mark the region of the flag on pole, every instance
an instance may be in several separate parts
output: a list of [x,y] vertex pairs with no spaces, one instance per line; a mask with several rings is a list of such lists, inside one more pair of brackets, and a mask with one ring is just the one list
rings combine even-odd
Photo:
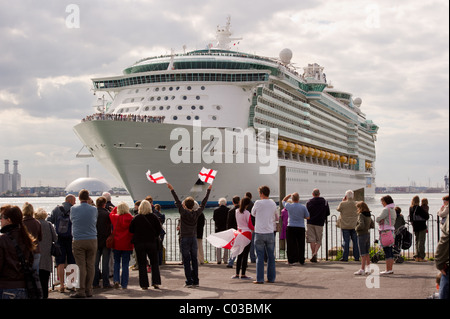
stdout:
[[211,184],[212,184],[215,178],[217,171],[210,169],[209,169],[203,167],[198,175],[201,181]]
[[146,174],[148,180],[151,182],[158,184],[162,184],[167,183],[166,179],[164,177],[161,173],[162,172],[156,172],[158,173],[151,174],[150,170],[148,170]]

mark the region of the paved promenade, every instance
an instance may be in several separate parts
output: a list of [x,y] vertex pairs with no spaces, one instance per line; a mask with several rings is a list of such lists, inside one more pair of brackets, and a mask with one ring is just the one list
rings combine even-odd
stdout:
[[[280,299],[284,300],[326,299],[417,299],[424,300],[436,291],[435,277],[438,272],[432,261],[420,263],[409,261],[402,264],[394,264],[394,274],[386,276],[379,276],[377,270],[381,271],[385,269],[384,260],[371,266],[376,270],[369,276],[357,276],[352,274],[359,269],[360,262],[320,261],[316,263],[307,262],[303,265],[288,266],[285,261],[276,261],[276,283],[254,284],[252,280],[230,279],[236,270],[214,263],[200,265],[199,270],[200,286],[196,288],[184,288],[184,273],[182,265],[172,263],[161,266],[162,285],[160,290],[153,289],[143,290],[138,285],[138,271],[130,271],[130,279],[128,289],[95,289],[93,297],[85,299],[181,299],[189,300],[198,299],[232,299],[236,300],[253,299]],[[53,291],[49,293],[49,299],[71,299],[68,292],[64,293]],[[255,278],[255,264],[249,264],[247,275]]]

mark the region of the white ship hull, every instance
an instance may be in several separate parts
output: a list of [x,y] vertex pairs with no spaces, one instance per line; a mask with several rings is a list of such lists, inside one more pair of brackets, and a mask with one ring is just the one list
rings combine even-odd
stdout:
[[[74,127],[75,132],[97,160],[119,181],[123,183],[135,201],[143,199],[150,194],[155,202],[165,207],[172,207],[174,202],[169,190],[165,184],[155,184],[148,181],[145,174],[149,169],[153,172],[161,171],[168,182],[172,184],[181,199],[191,195],[198,201],[202,200],[208,185],[196,185],[201,167],[211,168],[218,171],[209,200],[208,205],[213,206],[217,205],[218,199],[224,196],[230,203],[233,196],[237,195],[242,197],[248,191],[253,194],[254,199],[258,199],[258,187],[264,185],[270,186],[271,196],[278,203],[280,194],[279,166],[286,166],[286,193],[299,192],[302,200],[310,199],[313,188],[319,188],[323,196],[329,200],[336,200],[342,198],[345,191],[349,189],[356,190],[364,188],[365,197],[369,197],[374,195],[375,186],[370,183],[371,176],[357,171],[343,169],[315,163],[309,163],[296,160],[278,159],[277,170],[272,174],[260,174],[260,163],[195,163],[191,162],[174,164],[170,157],[170,151],[177,140],[170,140],[170,134],[173,129],[183,127],[192,132],[192,126],[156,123],[147,123],[128,121],[99,120],[83,122]],[[203,141],[202,149],[208,141]],[[159,147],[165,145],[165,150]]]

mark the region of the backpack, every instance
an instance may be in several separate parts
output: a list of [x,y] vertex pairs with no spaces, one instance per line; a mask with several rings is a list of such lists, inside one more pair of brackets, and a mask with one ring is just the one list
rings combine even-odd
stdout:
[[56,220],[55,229],[59,237],[66,238],[71,238],[72,236],[71,230],[72,226],[72,223],[70,219],[70,212],[66,212],[63,206],[58,206],[62,213],[63,214],[59,214]]

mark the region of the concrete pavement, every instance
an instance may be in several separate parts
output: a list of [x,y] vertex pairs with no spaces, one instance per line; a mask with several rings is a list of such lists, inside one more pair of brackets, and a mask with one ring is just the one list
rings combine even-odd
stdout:
[[[373,273],[368,276],[357,276],[353,274],[360,266],[359,262],[320,261],[316,263],[307,262],[303,265],[298,264],[293,266],[287,265],[286,261],[276,261],[276,283],[253,284],[252,280],[230,279],[236,270],[228,268],[223,264],[210,263],[199,266],[200,285],[196,288],[184,288],[184,266],[173,263],[161,266],[162,286],[158,290],[151,288],[143,291],[138,285],[138,271],[130,271],[129,285],[127,289],[94,289],[94,296],[86,299],[184,299],[188,300],[199,299],[233,299],[237,300],[252,299],[279,299],[283,300],[326,299],[425,299],[436,291],[435,278],[438,272],[432,261],[419,263],[411,261],[407,261],[401,264],[394,264],[394,275],[381,276],[377,273],[385,269],[384,261],[372,265]],[[68,292],[51,291],[48,299],[71,299]],[[246,275],[256,278],[255,270],[256,265],[250,263]]]

